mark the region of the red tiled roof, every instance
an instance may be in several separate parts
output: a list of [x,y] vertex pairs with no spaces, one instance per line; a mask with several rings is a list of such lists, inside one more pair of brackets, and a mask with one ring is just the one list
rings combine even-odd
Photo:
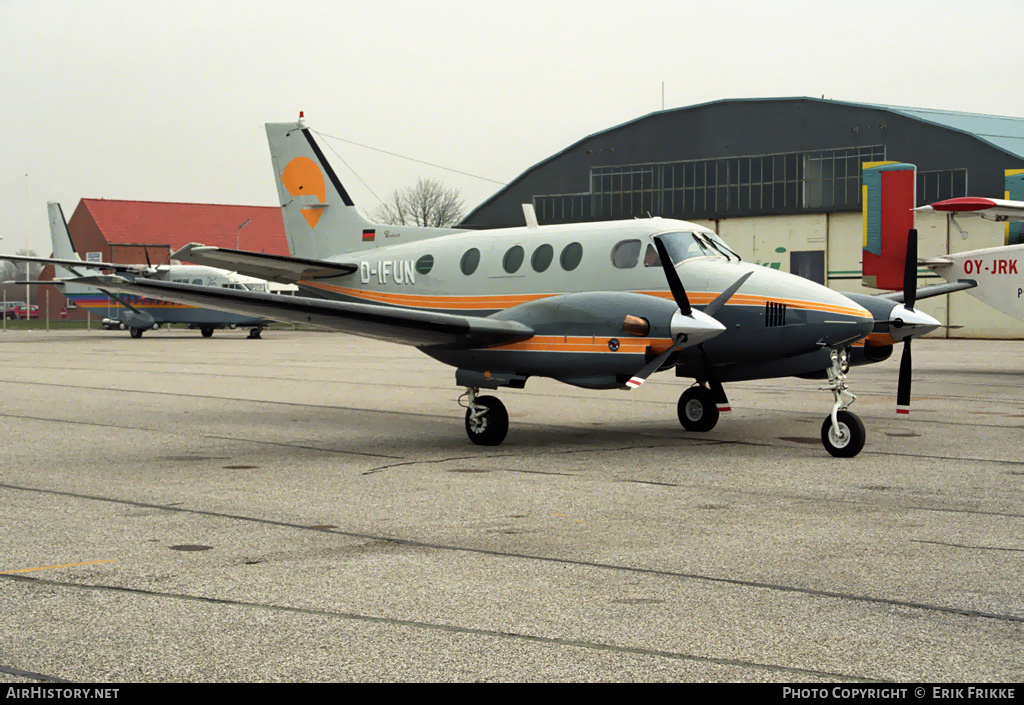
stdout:
[[[168,245],[172,252],[189,243],[193,242],[234,249],[237,245],[238,249],[282,255],[289,255],[280,207],[154,202],[95,199],[81,199],[80,206],[86,208],[110,244]],[[239,226],[247,220],[251,221],[239,231]]]

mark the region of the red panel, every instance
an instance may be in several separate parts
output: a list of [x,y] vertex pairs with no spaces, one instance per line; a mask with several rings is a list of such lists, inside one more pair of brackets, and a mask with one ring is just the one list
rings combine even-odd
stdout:
[[[880,174],[881,180],[880,196],[881,210],[881,256],[875,259],[873,268],[876,278],[876,287],[884,289],[902,290],[908,231],[914,227],[914,216],[916,173],[912,170],[898,170],[896,171],[884,171]],[[869,253],[865,253],[864,263],[867,267]]]

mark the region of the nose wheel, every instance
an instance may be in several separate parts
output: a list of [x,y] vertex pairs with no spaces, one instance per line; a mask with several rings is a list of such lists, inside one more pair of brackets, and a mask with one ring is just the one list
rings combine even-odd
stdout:
[[496,446],[501,444],[507,435],[509,424],[508,413],[503,403],[494,396],[478,396],[478,389],[469,388],[465,394],[466,402],[465,426],[468,437],[474,444],[488,446]]
[[857,397],[848,390],[846,383],[846,371],[848,367],[848,355],[846,350],[832,349],[831,354],[831,367],[826,369],[830,385],[825,388],[833,393],[834,403],[831,414],[824,420],[821,431],[822,442],[826,450],[835,457],[855,457],[862,449],[866,439],[866,431],[863,423],[859,417],[847,409]]

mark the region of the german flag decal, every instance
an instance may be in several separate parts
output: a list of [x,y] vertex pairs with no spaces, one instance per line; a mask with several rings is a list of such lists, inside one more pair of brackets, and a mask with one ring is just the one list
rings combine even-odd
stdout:
[[362,232],[362,241],[375,241],[375,229],[364,229]]

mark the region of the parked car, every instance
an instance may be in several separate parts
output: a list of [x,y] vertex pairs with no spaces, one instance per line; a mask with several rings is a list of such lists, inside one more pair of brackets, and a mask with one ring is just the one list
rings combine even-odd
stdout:
[[26,302],[16,301],[8,301],[3,304],[3,317],[10,319],[15,318],[14,309],[20,306],[24,306]]
[[35,305],[28,306],[24,305],[19,305],[14,308],[14,317],[21,320],[38,319],[39,317],[39,307]]

